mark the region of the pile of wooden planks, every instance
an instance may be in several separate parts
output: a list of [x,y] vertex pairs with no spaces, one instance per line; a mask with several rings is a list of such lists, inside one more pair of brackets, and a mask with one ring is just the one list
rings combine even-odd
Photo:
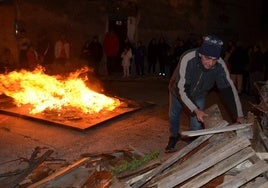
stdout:
[[260,81],[255,83],[254,83],[258,93],[259,94],[260,102],[259,104],[250,104],[254,107],[253,108],[257,110],[256,114],[258,114],[258,118],[260,123],[260,125],[257,130],[260,136],[260,138],[266,149],[267,151],[268,149],[268,81],[264,82]]
[[[258,136],[252,134],[248,134],[250,131],[255,130],[259,126],[254,119],[254,115],[249,113],[248,118],[249,124],[244,125],[240,125],[235,128],[235,125],[230,125],[217,114],[215,119],[217,123],[216,127],[203,130],[192,135],[199,137],[165,161],[159,166],[147,173],[129,180],[125,182],[126,187],[136,188],[145,187],[164,188],[179,187],[187,188],[204,187],[268,187],[268,181],[266,177],[266,173],[268,170],[268,165],[265,159],[261,159],[255,149],[255,146],[259,146]],[[221,181],[214,182],[218,177],[222,177]],[[190,136],[193,132],[186,132]],[[215,106],[212,108],[215,113]],[[209,117],[213,119],[213,115]],[[247,126],[253,126],[250,128]],[[241,132],[244,128],[245,130]]]
[[42,149],[37,147],[29,159],[23,159],[28,163],[27,167],[13,173],[0,174],[0,187],[17,187],[21,188],[25,187],[34,188],[66,187],[101,188],[145,188],[149,187],[158,188],[163,188],[180,187],[184,188],[213,187],[225,188],[229,187],[262,188],[268,187],[268,178],[267,180],[268,165],[266,161],[268,158],[268,154],[262,140],[259,136],[261,129],[253,113],[248,113],[247,124],[235,125],[231,125],[226,121],[222,119],[221,114],[217,106],[213,106],[206,111],[211,115],[206,121],[206,129],[192,132],[186,131],[181,133],[182,135],[193,136],[197,138],[180,150],[174,153],[168,158],[164,160],[152,157],[144,164],[135,169],[127,169],[114,173],[115,167],[124,167],[125,162],[138,161],[143,161],[145,155],[139,152],[134,147],[102,153],[88,153],[82,154],[80,159],[70,164],[63,160],[51,160],[52,150],[48,150],[41,154]]
[[[158,167],[135,182],[129,181],[130,187],[136,188],[141,187],[176,187],[176,186],[185,188],[202,187],[214,179],[226,173],[233,168],[249,159],[253,163],[253,165],[237,174],[227,181],[223,182],[217,187],[239,187],[261,175],[268,170],[268,164],[263,160],[259,159],[256,155],[256,153],[252,147],[250,141],[245,137],[239,137],[227,138],[222,135],[204,135],[206,136],[201,136],[183,149],[176,153],[168,160]],[[199,147],[199,151],[193,151],[198,147]],[[190,152],[194,152],[196,152],[189,156]],[[208,141],[207,143],[208,138],[213,141]],[[203,145],[200,149],[201,143]]]
[[48,150],[42,153],[43,149],[37,147],[29,159],[25,159],[22,161],[28,165],[17,166],[21,169],[8,173],[0,174],[0,187],[36,188],[35,187],[41,188],[43,187],[50,188],[81,187],[88,188],[108,187],[113,186],[117,187],[122,184],[118,180],[137,175],[135,174],[143,171],[147,171],[155,167],[160,165],[157,153],[152,156],[152,158],[147,158],[150,163],[148,166],[145,162],[136,168],[139,170],[133,169],[124,169],[119,172],[121,173],[114,173],[115,169],[124,167],[124,165],[133,161],[136,162],[140,160],[144,160],[145,155],[142,154],[132,147],[127,148],[120,150],[115,150],[110,152],[100,153],[85,153],[81,155],[81,159],[76,160],[72,163],[69,163],[64,160],[50,158],[54,150]]

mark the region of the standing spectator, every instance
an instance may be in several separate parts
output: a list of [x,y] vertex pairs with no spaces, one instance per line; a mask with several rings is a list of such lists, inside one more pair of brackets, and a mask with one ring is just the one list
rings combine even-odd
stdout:
[[27,38],[27,34],[26,30],[22,29],[19,33],[18,41],[19,55],[19,60],[20,68],[28,68],[27,56],[27,52],[28,48],[30,45],[30,41],[28,37]]
[[123,43],[122,48],[123,49],[122,52],[128,47],[130,47],[133,52],[133,45],[129,39],[130,38],[126,37]]
[[81,52],[81,54],[80,58],[84,60],[88,63],[88,65],[90,64],[89,59],[90,61],[90,44],[92,40],[91,39],[87,39],[83,45]]
[[170,47],[168,50],[167,55],[166,67],[165,65],[167,72],[166,70],[166,75],[170,78],[174,70],[174,66],[176,63],[175,64],[174,52],[174,48]]
[[245,61],[246,61],[245,63],[243,77],[243,83],[242,85],[243,89],[242,89],[244,93],[248,94],[250,90],[250,76],[249,69],[250,59],[249,55],[250,49],[251,48],[247,47],[245,49],[244,47],[245,58],[246,56]]
[[252,93],[254,94],[254,87],[255,89],[254,83],[258,81],[263,81],[264,77],[264,56],[261,50],[259,45],[254,45],[252,50],[250,53],[250,61],[249,68],[250,88]]
[[157,60],[158,47],[156,38],[152,38],[147,48],[147,53],[148,69],[148,74],[151,74],[151,70],[153,75],[154,73],[155,75]]
[[229,71],[230,71],[230,65],[229,60],[232,53],[235,49],[235,45],[234,45],[233,41],[228,41],[227,44],[227,46],[225,50],[224,51],[223,57],[224,61],[226,64]]
[[184,41],[182,39],[178,38],[177,38],[176,42],[175,40],[173,55],[174,61],[173,59],[170,69],[171,76],[172,75],[178,63],[181,56],[185,51],[186,50],[185,48]]
[[64,65],[66,64],[70,57],[70,44],[65,33],[62,33],[57,41],[56,40],[55,47],[55,57],[56,63],[58,63]]
[[70,58],[70,44],[65,33],[61,33],[58,40],[56,41],[54,49],[55,59],[53,66],[51,66],[52,75],[53,73],[55,74],[64,73],[68,70],[67,69],[68,62]]
[[106,56],[107,60],[107,70],[109,75],[112,75],[116,68],[116,63],[118,52],[119,54],[119,49],[120,45],[119,40],[117,36],[114,32],[115,31],[109,31],[104,38],[103,45],[104,52]]
[[12,71],[16,69],[17,68],[18,68],[13,55],[10,49],[8,48],[4,48],[0,55],[0,73],[4,73]]
[[35,69],[39,63],[38,60],[38,55],[36,50],[35,49],[33,45],[30,45],[27,51],[27,55],[28,69],[31,71]]
[[[121,49],[122,47],[121,55],[126,47],[130,47],[133,55],[134,49],[134,45],[130,40],[128,36],[126,36],[125,41],[124,39]],[[132,66],[131,66],[133,63],[133,56],[130,60],[130,73],[131,71]]]
[[38,54],[39,61],[42,66],[47,66],[45,65],[52,64],[53,62],[53,46],[46,32],[42,32],[39,37],[39,38],[37,42],[37,48],[36,50]]
[[159,38],[158,47],[158,57],[160,69],[159,75],[162,76],[166,76],[166,72],[165,68],[168,60],[168,52],[170,48],[170,47],[166,42],[164,38],[165,37],[161,37]]
[[99,41],[98,36],[93,36],[92,40],[90,41],[86,41],[86,42],[83,47],[82,52],[82,57],[88,62],[88,66],[93,68],[94,70],[95,75],[98,75],[99,65],[103,56],[103,49],[101,44]]
[[123,72],[123,76],[124,78],[128,78],[130,74],[129,71],[130,73],[130,67],[132,55],[132,51],[130,47],[131,46],[126,46],[124,50],[121,55],[122,61]]
[[144,65],[145,57],[146,49],[144,45],[143,45],[141,41],[139,41],[138,40],[137,45],[135,49],[135,53],[134,57],[136,69],[136,75],[140,76],[144,76]]
[[234,49],[230,56],[229,61],[231,78],[233,81],[236,87],[239,94],[242,94],[243,84],[243,77],[246,65],[248,64],[248,55],[245,49],[244,50],[242,46],[239,41],[234,48]]
[[268,79],[268,51],[267,49],[264,53],[264,80],[267,81]]
[[169,83],[170,101],[169,111],[170,121],[170,135],[168,143],[165,149],[165,152],[174,152],[176,143],[180,138],[179,131],[181,112],[185,106],[191,114],[190,123],[191,130],[198,130],[202,129],[203,118],[209,115],[204,112],[206,98],[210,90],[216,85],[225,100],[237,122],[243,122],[243,113],[241,103],[237,93],[237,91],[229,75],[229,73],[224,62],[220,57],[223,42],[216,36],[206,36],[203,43],[200,48],[195,48],[186,52],[182,55]]

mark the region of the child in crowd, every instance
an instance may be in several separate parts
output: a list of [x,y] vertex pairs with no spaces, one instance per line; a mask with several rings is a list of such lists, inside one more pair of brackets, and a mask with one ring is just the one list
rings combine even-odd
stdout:
[[132,51],[130,47],[128,46],[126,46],[122,54],[121,55],[122,60],[123,72],[123,77],[129,77],[130,64],[132,56]]

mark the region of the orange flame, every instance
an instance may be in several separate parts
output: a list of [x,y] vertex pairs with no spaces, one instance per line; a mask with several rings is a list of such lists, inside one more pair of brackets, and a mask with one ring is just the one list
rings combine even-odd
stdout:
[[102,110],[107,110],[111,111],[120,105],[120,101],[118,99],[109,97],[103,94],[98,93],[88,88],[85,83],[87,77],[83,80],[82,78],[78,78],[79,75],[88,71],[87,67],[70,74],[65,80],[62,76],[51,76],[44,73],[44,68],[38,66],[34,71],[30,72],[25,70],[11,72],[7,74],[0,74],[0,94],[4,94],[14,99],[16,105],[19,106],[29,104],[32,106],[30,113],[34,114],[42,112],[45,110],[60,110],[65,107],[70,107],[78,109],[87,114],[91,114],[100,112]]

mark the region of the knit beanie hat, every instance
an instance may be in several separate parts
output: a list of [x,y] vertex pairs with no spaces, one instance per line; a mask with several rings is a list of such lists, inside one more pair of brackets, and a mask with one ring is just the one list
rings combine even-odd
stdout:
[[223,41],[216,36],[214,35],[208,35],[203,38],[203,42],[200,48],[199,49],[199,53],[206,56],[218,58],[220,57],[223,44]]

